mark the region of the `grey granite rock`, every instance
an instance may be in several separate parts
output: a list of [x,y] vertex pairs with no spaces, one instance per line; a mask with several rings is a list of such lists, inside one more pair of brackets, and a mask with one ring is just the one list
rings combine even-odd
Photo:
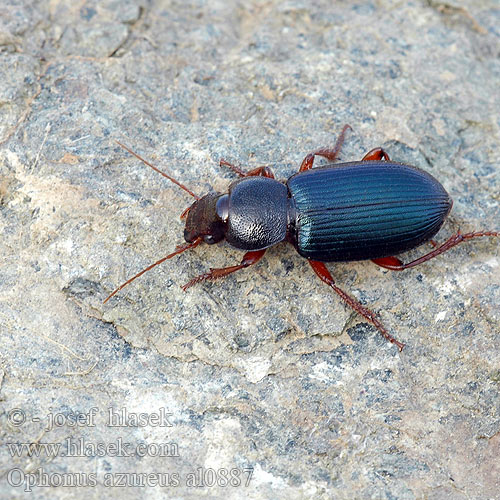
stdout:
[[[408,347],[401,353],[345,306],[317,278],[290,245],[278,244],[254,267],[216,283],[206,283],[183,292],[179,287],[204,270],[238,263],[242,253],[225,245],[201,246],[160,265],[102,305],[107,294],[133,274],[172,251],[183,239],[182,211],[192,202],[188,195],[119,148],[113,139],[120,140],[200,194],[225,190],[235,175],[218,165],[220,157],[247,167],[271,164],[278,178],[290,177],[308,151],[333,143],[345,122],[352,126],[341,155],[344,160],[359,159],[370,149],[381,144],[394,159],[423,167],[440,180],[454,199],[453,213],[437,238],[442,241],[456,230],[500,229],[500,93],[500,10],[495,0],[439,2],[217,1],[55,1],[49,2],[4,2],[0,8],[0,211],[1,246],[0,293],[0,494],[1,498],[173,498],[328,499],[498,498],[500,439],[500,282],[498,240],[486,239],[455,248],[446,255],[403,273],[392,273],[365,262],[329,265],[337,283],[379,314],[387,328]],[[423,247],[405,256],[407,261],[426,251]],[[38,443],[60,446],[49,451]],[[13,446],[31,442],[30,450]]]

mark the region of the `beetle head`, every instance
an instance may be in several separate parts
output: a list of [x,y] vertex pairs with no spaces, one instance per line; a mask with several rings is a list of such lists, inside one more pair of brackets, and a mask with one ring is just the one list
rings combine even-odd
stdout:
[[189,243],[193,242],[197,238],[201,236],[204,242],[211,244],[217,243],[225,238],[227,215],[227,200],[228,196],[215,193],[209,193],[193,203],[188,211],[184,233],[185,240]]

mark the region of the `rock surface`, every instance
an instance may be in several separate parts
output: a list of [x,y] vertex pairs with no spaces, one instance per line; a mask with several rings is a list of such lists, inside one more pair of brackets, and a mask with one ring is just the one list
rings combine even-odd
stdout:
[[[171,498],[280,499],[373,498],[496,498],[500,489],[500,307],[499,241],[485,239],[457,247],[444,256],[403,273],[392,273],[365,262],[329,265],[337,283],[379,314],[390,331],[408,346],[401,354],[333,295],[289,245],[277,244],[257,266],[216,283],[205,283],[184,293],[179,286],[209,268],[237,264],[243,255],[225,244],[199,247],[162,264],[130,285],[104,306],[101,301],[118,285],[183,242],[181,213],[192,201],[189,196],[115,145],[119,139],[197,192],[224,191],[235,176],[217,164],[220,158],[248,167],[271,164],[279,179],[292,175],[307,152],[334,142],[344,123],[352,126],[341,155],[344,160],[360,159],[372,147],[383,145],[393,159],[423,167],[440,180],[454,199],[453,213],[437,238],[442,241],[457,230],[499,229],[500,155],[500,10],[495,0],[438,2],[218,1],[54,1],[48,2],[4,2],[0,10],[0,216],[2,265],[0,271],[0,497],[13,499],[35,494],[36,498]],[[29,453],[11,445],[32,442]],[[409,260],[427,251],[422,247],[404,258]],[[36,443],[60,446],[49,451]]]

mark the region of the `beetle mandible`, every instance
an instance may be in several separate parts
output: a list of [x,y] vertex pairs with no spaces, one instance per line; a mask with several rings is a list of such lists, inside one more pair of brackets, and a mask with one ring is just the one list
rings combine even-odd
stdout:
[[[182,287],[184,291],[200,282],[218,279],[257,263],[268,248],[282,241],[289,241],[301,256],[305,257],[316,274],[339,295],[344,302],[376,327],[387,340],[396,344],[401,351],[405,345],[390,335],[375,313],[337,286],[324,262],[369,260],[386,269],[400,271],[416,266],[441,254],[464,241],[484,236],[497,237],[500,232],[492,231],[471,232],[463,234],[459,231],[439,246],[432,239],[441,227],[452,207],[452,200],[441,184],[431,174],[412,166],[391,161],[387,153],[380,147],[371,150],[359,161],[332,165],[339,153],[349,126],[345,125],[333,148],[321,148],[307,155],[302,162],[299,171],[284,182],[277,181],[269,167],[263,166],[246,172],[222,159],[219,165],[228,167],[242,178],[229,185],[228,193],[208,193],[201,198],[175,179],[158,169],[126,146],[117,141],[120,146],[194,197],[196,201],[181,214],[181,219],[186,218],[184,236],[186,243],[178,246],[172,253],[152,264],[115,289],[103,302],[106,302],[129,283],[162,262],[202,243],[215,244],[224,239],[232,246],[246,251],[240,264],[218,269],[213,269],[192,279]],[[435,249],[406,264],[394,256],[430,241]],[[314,156],[322,156],[332,163],[313,169]]]

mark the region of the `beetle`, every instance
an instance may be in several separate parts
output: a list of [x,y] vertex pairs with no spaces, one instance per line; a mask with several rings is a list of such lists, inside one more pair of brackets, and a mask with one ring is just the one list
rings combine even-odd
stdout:
[[[306,258],[317,276],[335,291],[346,304],[376,327],[385,338],[402,350],[404,345],[390,334],[375,314],[337,286],[324,262],[369,260],[386,269],[400,271],[416,266],[441,254],[464,241],[486,236],[497,237],[500,231],[457,232],[441,245],[437,245],[432,239],[442,226],[452,207],[452,199],[441,184],[430,174],[416,167],[392,161],[386,151],[379,147],[371,150],[359,161],[334,164],[344,141],[349,125],[345,125],[333,148],[319,148],[305,157],[298,172],[284,182],[276,180],[270,168],[264,165],[247,172],[222,159],[219,165],[228,167],[242,178],[230,184],[227,194],[212,192],[200,197],[172,177],[158,169],[122,143],[115,141],[124,149],[191,195],[196,200],[180,216],[186,219],[184,234],[186,243],[178,246],[173,252],[147,267],[118,287],[105,299],[104,303],[132,281],[159,264],[203,242],[212,245],[225,239],[233,247],[246,251],[240,264],[223,268],[213,269],[192,279],[182,287],[184,291],[196,284],[208,280],[216,280],[257,263],[268,248],[282,241],[289,241],[301,256]],[[403,263],[396,255],[419,246],[430,241],[435,249],[408,263]],[[322,156],[332,163],[313,169],[315,156]]]

